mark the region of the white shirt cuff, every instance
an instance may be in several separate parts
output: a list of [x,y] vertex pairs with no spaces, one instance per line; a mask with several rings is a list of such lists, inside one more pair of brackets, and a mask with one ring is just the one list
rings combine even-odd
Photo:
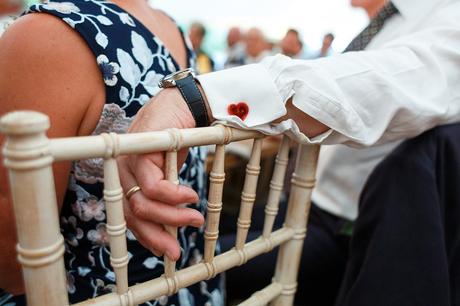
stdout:
[[[263,65],[256,64],[238,67],[198,76],[198,80],[202,86],[205,93],[214,118],[224,122],[232,122],[243,128],[251,128],[259,125],[268,123],[286,114],[286,110],[284,106],[284,102],[277,89],[267,70]],[[243,119],[231,113],[231,108],[242,104],[247,104],[247,116]]]
[[[328,131],[312,139],[304,135],[293,120],[286,120],[279,123],[270,123],[286,114],[285,103],[294,92],[288,88],[279,88],[274,80],[276,71],[269,71],[270,67],[268,60],[268,63],[262,64],[253,64],[220,71],[201,75],[197,77],[206,95],[213,116],[216,120],[215,124],[220,123],[238,128],[256,130],[268,135],[275,135],[283,133],[303,143],[317,143],[321,142],[330,135],[333,131]],[[247,114],[241,118],[234,114],[234,108],[242,107],[243,103]]]

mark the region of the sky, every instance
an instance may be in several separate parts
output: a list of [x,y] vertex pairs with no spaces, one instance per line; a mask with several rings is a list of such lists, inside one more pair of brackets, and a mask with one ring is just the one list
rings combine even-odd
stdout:
[[151,4],[156,8],[162,9],[172,16],[175,20],[185,28],[193,21],[201,21],[208,29],[209,35],[207,39],[205,49],[212,53],[223,49],[227,29],[232,26],[239,26],[244,29],[256,26],[262,29],[270,40],[275,41],[281,39],[287,29],[292,27],[299,30],[310,49],[315,50],[319,48],[324,34],[328,32],[334,33],[336,37],[333,47],[337,51],[343,50],[356,34],[360,32],[366,25],[368,21],[367,17],[363,10],[354,8],[349,5],[349,0],[234,0],[150,0]]

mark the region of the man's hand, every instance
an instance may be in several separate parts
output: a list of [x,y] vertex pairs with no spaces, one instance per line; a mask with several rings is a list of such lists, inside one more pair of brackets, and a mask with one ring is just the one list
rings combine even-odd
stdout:
[[[199,211],[189,208],[177,207],[177,205],[198,202],[198,197],[195,191],[188,187],[177,185],[165,179],[164,172],[165,161],[163,152],[150,154],[127,156],[118,159],[121,182],[125,192],[137,185],[141,187],[141,191],[136,192],[125,203],[125,213],[128,226],[142,245],[157,255],[164,254],[172,260],[177,260],[180,255],[180,249],[176,239],[166,232],[163,225],[177,226],[184,226],[188,225],[196,227],[203,225],[204,218]],[[185,102],[177,89],[173,88],[161,91],[139,111],[129,130],[130,133],[163,130],[169,128],[195,128],[195,121]],[[179,162],[183,163],[187,154],[187,149],[182,149],[178,156]]]

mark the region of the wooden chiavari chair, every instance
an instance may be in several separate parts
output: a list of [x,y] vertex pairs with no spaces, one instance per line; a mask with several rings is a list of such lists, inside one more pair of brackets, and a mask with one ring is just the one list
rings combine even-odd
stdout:
[[[260,167],[260,160],[263,135],[257,132],[240,130],[222,126],[181,130],[173,129],[155,132],[119,135],[112,133],[95,136],[48,139],[45,134],[49,126],[49,117],[35,112],[16,112],[5,115],[0,122],[0,128],[7,138],[3,152],[5,165],[8,169],[18,234],[17,257],[22,266],[28,306],[69,306],[63,258],[64,250],[64,241],[60,231],[52,168],[52,163],[56,161],[104,158],[104,193],[107,215],[107,231],[110,238],[111,262],[116,278],[116,292],[108,294],[76,304],[80,306],[133,306],[166,295],[172,295],[180,289],[213,277],[233,267],[245,264],[251,259],[279,247],[277,263],[272,283],[255,293],[240,305],[261,305],[284,306],[293,305],[296,283],[310,205],[311,192],[314,185],[316,164],[319,146],[300,145],[295,170],[291,180],[292,185],[285,222],[281,229],[272,231],[282,192],[289,152],[290,140],[283,136],[276,160],[267,203],[263,235],[254,241],[247,242]],[[207,145],[216,145],[210,181],[205,234],[204,261],[176,272],[175,263],[166,259],[164,275],[146,282],[128,287],[128,256],[126,240],[126,224],[123,213],[123,193],[120,183],[116,159],[120,155],[165,151],[167,179],[178,183],[177,151],[184,147]],[[225,176],[224,168],[225,144],[245,139],[254,139],[251,155],[247,167],[237,227],[235,248],[223,254],[215,256]],[[176,235],[177,228],[167,228],[171,234]]]

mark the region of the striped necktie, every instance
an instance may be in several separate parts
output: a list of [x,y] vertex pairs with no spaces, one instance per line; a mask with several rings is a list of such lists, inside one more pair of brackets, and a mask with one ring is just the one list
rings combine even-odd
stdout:
[[356,37],[355,37],[343,52],[356,51],[364,50],[365,48],[376,35],[383,27],[386,21],[391,17],[399,12],[397,8],[394,6],[392,2],[387,3],[379,12],[376,17],[374,17],[366,28]]

